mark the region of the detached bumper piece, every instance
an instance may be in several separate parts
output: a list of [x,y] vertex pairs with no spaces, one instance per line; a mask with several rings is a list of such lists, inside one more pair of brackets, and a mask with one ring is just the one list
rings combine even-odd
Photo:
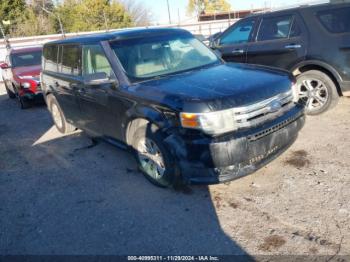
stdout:
[[[253,173],[273,160],[289,148],[295,141],[301,128],[304,126],[305,118],[302,108],[296,107],[283,116],[271,122],[253,130],[242,131],[237,134],[233,134],[211,139],[201,139],[187,142],[180,139],[176,139],[177,149],[176,153],[183,178],[188,184],[216,184],[231,181]],[[182,150],[179,149],[181,144]]]

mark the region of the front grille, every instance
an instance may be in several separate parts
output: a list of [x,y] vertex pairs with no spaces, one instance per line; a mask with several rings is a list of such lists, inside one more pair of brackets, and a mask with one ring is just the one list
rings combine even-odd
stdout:
[[254,104],[234,109],[234,118],[239,129],[240,128],[244,128],[257,126],[265,122],[276,118],[293,107],[294,105],[293,99],[293,95],[292,91],[287,91],[289,92],[284,93]]
[[252,142],[258,140],[275,132],[284,128],[293,122],[297,120],[300,116],[296,116],[298,117],[291,117],[284,121],[270,128],[264,130],[258,133],[248,136],[248,141]]

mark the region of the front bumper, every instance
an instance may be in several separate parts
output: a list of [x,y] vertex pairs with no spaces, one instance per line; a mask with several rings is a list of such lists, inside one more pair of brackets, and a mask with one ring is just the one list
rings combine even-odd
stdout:
[[42,91],[38,91],[34,93],[29,91],[27,92],[22,92],[24,93],[20,96],[27,101],[44,101],[43,95]]
[[260,127],[222,136],[217,138],[209,138],[187,139],[177,135],[172,135],[165,140],[177,160],[184,181],[189,184],[215,184],[230,181],[250,174],[267,164],[284,152],[293,144],[305,122],[304,109],[300,106],[296,106],[284,115]]

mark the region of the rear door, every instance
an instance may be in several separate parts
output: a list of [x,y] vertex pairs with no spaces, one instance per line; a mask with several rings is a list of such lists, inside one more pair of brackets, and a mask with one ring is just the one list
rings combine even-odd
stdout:
[[256,22],[256,18],[248,18],[238,22],[232,26],[222,34],[218,40],[217,44],[216,49],[220,51],[224,60],[228,62],[234,62],[245,63],[246,61],[247,44],[251,40]]
[[55,76],[52,84],[55,91],[55,96],[59,103],[59,104],[63,111],[67,121],[71,122],[75,124],[79,121],[80,117],[80,111],[78,101],[76,95],[76,90],[78,86],[81,81],[81,46],[74,44],[59,45],[58,73]]
[[259,28],[254,40],[248,45],[247,56],[247,62],[253,64],[258,64],[281,68],[289,70],[297,63],[302,61],[305,59],[307,44],[307,33],[304,25],[299,15],[296,13],[290,12],[292,13],[272,14],[264,15],[260,22]]
[[[312,49],[314,55],[317,52],[321,52],[323,60],[338,71],[343,81],[347,81],[346,85],[350,86],[350,4],[339,5],[341,4],[325,8],[320,8],[321,10],[317,11],[315,15],[317,21],[321,28],[320,34],[324,40],[323,45],[317,49],[314,46]],[[322,49],[322,46],[327,50]]]

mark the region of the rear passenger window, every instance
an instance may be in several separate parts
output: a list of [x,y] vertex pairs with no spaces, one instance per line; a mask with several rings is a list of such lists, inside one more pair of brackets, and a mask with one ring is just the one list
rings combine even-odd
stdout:
[[261,24],[259,31],[257,40],[260,41],[275,40],[288,38],[290,33],[293,20],[293,15],[289,15],[287,16],[274,17],[268,18],[264,18]]
[[61,51],[62,49],[61,62],[61,73],[77,76],[80,75],[81,54],[79,46],[77,46],[63,45]]
[[58,47],[57,45],[53,45],[51,46],[47,46],[44,48],[43,55],[43,69],[48,71],[57,72],[58,67],[57,63],[58,55]]
[[348,7],[349,8],[344,8],[338,9],[328,10],[320,12],[317,13],[318,18],[322,24],[329,32],[334,33],[341,33],[350,32],[350,8]]
[[97,74],[102,73],[106,74],[106,78],[115,78],[112,68],[109,62],[106,57],[104,52],[101,46],[99,45],[85,45],[87,46],[83,46],[83,76],[88,77],[88,76],[92,77]]

